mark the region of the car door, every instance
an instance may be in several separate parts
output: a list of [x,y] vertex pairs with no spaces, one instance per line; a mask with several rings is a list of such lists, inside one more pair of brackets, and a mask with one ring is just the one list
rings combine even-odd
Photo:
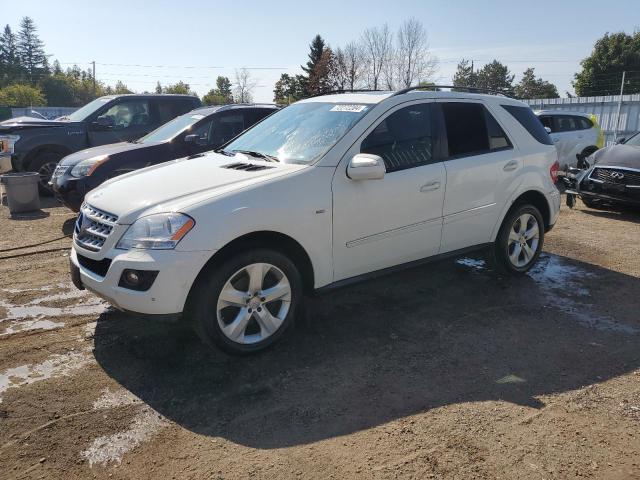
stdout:
[[515,155],[513,145],[506,133],[504,127],[498,123],[494,114],[481,102],[469,100],[443,100],[438,101],[437,113],[442,126],[444,150],[443,157],[447,181],[443,212],[443,224],[441,252],[449,252],[489,242],[492,232],[505,203],[515,187],[514,180],[523,167],[522,159]]
[[[434,255],[439,252],[445,184],[445,172],[442,162],[436,160],[437,143],[432,116],[433,103],[408,102],[392,109],[370,127],[365,133],[345,154],[335,173],[332,185],[333,195],[333,256],[335,281]],[[350,180],[346,172],[348,163],[358,152],[378,155],[385,161],[386,173],[382,180]]]
[[89,124],[89,142],[91,146],[135,140],[152,130],[156,123],[148,99],[124,97],[100,110]]

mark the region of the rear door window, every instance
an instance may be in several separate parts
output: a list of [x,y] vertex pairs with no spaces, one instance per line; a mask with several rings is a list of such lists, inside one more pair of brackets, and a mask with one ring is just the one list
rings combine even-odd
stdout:
[[481,104],[460,102],[441,103],[446,132],[448,149],[448,156],[453,157],[477,154],[483,152],[489,151],[489,139],[485,115],[484,108]]
[[565,115],[560,116],[554,116],[555,124],[555,131],[560,133],[574,131],[579,129],[576,124],[576,117]]
[[593,123],[588,119],[584,117],[575,117],[576,124],[578,129],[580,130],[584,130],[589,129],[593,127]]

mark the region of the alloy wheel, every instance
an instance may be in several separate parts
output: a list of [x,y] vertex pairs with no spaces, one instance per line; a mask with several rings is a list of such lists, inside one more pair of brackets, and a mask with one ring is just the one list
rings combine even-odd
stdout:
[[242,344],[254,344],[262,341],[274,334],[282,325],[291,306],[292,290],[289,280],[280,268],[268,263],[253,263],[242,268],[233,274],[227,281],[220,292],[217,303],[216,312],[217,321],[224,335],[231,341]]
[[511,263],[518,268],[524,267],[530,263],[536,254],[539,245],[540,233],[538,222],[534,215],[528,213],[524,213],[517,217],[510,228],[507,246],[507,254]]
[[38,170],[39,176],[39,183],[42,188],[47,191],[51,191],[52,189],[49,183],[51,179],[55,169],[57,165],[57,162],[47,162],[42,165]]

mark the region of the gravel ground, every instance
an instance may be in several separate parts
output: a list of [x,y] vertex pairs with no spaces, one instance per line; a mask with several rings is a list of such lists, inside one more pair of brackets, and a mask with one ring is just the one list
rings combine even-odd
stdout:
[[575,210],[564,209],[557,226],[548,236],[539,265],[527,276],[509,279],[495,274],[482,254],[450,260],[360,284],[310,301],[308,315],[284,341],[268,352],[249,358],[233,358],[204,347],[188,329],[178,324],[155,324],[118,313],[90,293],[74,290],[67,273],[68,237],[25,250],[9,251],[5,249],[55,239],[71,232],[74,215],[50,201],[39,215],[9,219],[5,208],[0,214],[0,377],[0,478],[167,478],[347,478],[530,479],[575,478],[630,479],[640,477],[640,213],[591,210],[579,203]]

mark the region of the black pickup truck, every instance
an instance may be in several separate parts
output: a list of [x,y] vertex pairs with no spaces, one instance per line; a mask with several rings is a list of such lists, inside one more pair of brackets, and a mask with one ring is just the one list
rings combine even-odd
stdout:
[[100,97],[77,110],[70,115],[53,120],[47,120],[25,117],[10,119],[0,123],[0,159],[10,157],[12,170],[17,171],[37,171],[40,175],[39,187],[42,194],[51,194],[50,178],[58,162],[65,156],[89,147],[125,141],[131,141],[141,137],[177,116],[199,107],[201,103],[197,97],[185,95],[131,94]]

